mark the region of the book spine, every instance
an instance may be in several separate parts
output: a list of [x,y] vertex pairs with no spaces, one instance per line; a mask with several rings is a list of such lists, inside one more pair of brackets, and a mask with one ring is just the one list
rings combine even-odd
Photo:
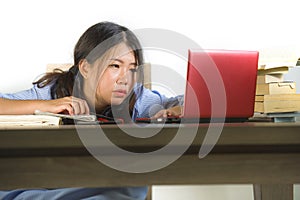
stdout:
[[288,112],[292,112],[299,111],[300,109],[300,101],[271,101],[267,102],[264,102],[263,104],[264,108],[263,109],[265,113],[271,113]]

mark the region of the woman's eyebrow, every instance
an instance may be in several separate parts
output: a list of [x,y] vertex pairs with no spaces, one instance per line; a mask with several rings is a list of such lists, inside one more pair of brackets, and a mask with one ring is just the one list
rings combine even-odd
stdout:
[[116,58],[112,58],[109,60],[116,61],[121,63],[125,63],[121,60]]
[[[110,60],[119,62],[123,64],[124,62],[124,61],[117,58],[111,58]],[[129,64],[132,65],[136,65],[137,67],[137,63],[135,62]]]

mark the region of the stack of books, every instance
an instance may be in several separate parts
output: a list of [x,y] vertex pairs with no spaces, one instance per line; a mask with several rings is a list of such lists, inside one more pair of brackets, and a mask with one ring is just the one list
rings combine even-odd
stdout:
[[277,67],[266,69],[259,69],[258,71],[256,92],[255,103],[255,112],[262,113],[278,113],[295,112],[300,111],[300,94],[296,94],[296,85],[294,81],[284,81],[283,75],[289,71],[289,67],[285,66]]

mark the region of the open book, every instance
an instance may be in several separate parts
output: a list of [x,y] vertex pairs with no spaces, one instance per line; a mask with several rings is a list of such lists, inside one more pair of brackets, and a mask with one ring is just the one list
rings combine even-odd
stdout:
[[37,110],[35,111],[35,115],[46,116],[50,116],[59,117],[63,119],[69,119],[79,121],[89,122],[96,121],[97,119],[95,115],[74,115],[58,114],[48,112],[44,112]]
[[0,115],[0,127],[11,127],[34,126],[57,126],[61,124],[62,122],[61,118],[59,117],[52,116],[32,115]]
[[74,115],[56,114],[48,112],[42,112],[37,110],[34,115],[0,115],[0,127],[4,127],[29,126],[57,126],[63,124],[64,119],[68,119],[76,121],[89,122],[93,122],[97,120],[96,116],[94,115]]

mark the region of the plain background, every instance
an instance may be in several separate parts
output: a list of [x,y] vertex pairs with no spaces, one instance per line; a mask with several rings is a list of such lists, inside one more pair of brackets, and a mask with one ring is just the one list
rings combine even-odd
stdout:
[[[169,30],[179,33],[196,42],[203,48],[240,49],[251,50],[278,49],[283,52],[287,50],[299,54],[300,50],[299,12],[297,1],[291,0],[270,2],[265,0],[242,1],[234,0],[167,1],[156,0],[141,2],[137,0],[127,1],[118,0],[110,1],[89,0],[85,1],[76,0],[72,1],[46,0],[42,1],[34,0],[12,0],[8,1],[1,1],[0,24],[1,24],[0,41],[1,68],[0,79],[0,92],[11,92],[29,88],[32,81],[45,72],[46,64],[51,63],[72,63],[73,49],[75,44],[80,36],[89,26],[100,21],[112,21],[124,25],[133,30],[147,28],[160,28]],[[172,62],[162,57],[160,63]],[[182,68],[186,67],[184,62]]]
[[[0,75],[0,92],[13,92],[30,88],[32,82],[41,74],[45,72],[47,63],[72,63],[72,55],[74,46],[81,34],[90,26],[101,21],[112,21],[126,26],[131,29],[158,28],[166,29],[179,33],[196,42],[203,48],[237,49],[252,50],[275,49],[284,53],[300,55],[300,46],[299,9],[297,1],[291,0],[280,1],[254,0],[232,0],[164,1],[160,0],[142,1],[135,0],[131,1],[113,0],[114,1],[88,0],[83,1],[75,0],[66,1],[60,0],[45,0],[41,1],[35,0],[2,0],[0,4],[0,22],[1,26],[0,39],[1,70]],[[251,185],[219,185],[217,186],[178,186],[174,187],[162,186],[153,187],[154,200],[183,199],[195,200],[208,199],[214,200],[219,199],[225,200],[230,199],[253,199]],[[175,62],[167,56],[157,56],[156,65],[174,65],[175,70],[183,77],[185,76],[186,63],[182,61]],[[181,81],[173,89],[165,88],[172,93],[182,93],[184,88]],[[152,75],[156,81],[167,77],[167,72]],[[297,81],[299,75],[292,77]]]

